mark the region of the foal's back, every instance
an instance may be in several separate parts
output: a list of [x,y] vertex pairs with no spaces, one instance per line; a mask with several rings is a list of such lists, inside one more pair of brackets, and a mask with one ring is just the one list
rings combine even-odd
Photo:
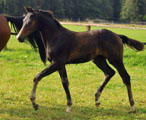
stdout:
[[117,56],[121,58],[122,58],[123,54],[123,45],[122,41],[118,35],[109,30],[105,29],[99,29],[101,30],[96,30],[84,32],[75,32],[72,38],[72,41],[74,41],[74,45],[70,53],[69,57],[69,61],[74,60],[74,61],[78,61],[80,58],[80,62],[86,62],[91,60],[95,58],[96,56],[101,55],[105,57],[106,58],[108,58],[116,55]]

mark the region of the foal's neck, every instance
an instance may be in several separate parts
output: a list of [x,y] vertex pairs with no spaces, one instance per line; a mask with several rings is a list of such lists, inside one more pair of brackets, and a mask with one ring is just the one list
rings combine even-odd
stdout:
[[41,27],[41,30],[42,32],[46,31],[52,33],[56,32],[56,30],[57,32],[59,28],[62,27],[58,21],[57,21],[52,17],[42,14],[39,16],[39,23]]
[[40,24],[40,30],[44,40],[51,39],[53,38],[51,37],[53,37],[58,33],[64,31],[64,27],[56,20],[52,17],[47,16],[45,15],[41,15],[39,20]]

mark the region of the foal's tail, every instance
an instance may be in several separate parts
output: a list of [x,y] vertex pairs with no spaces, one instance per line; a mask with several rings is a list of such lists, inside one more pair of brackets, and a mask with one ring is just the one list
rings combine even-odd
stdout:
[[135,49],[139,51],[142,51],[144,48],[144,43],[141,42],[133,39],[131,39],[123,35],[119,35],[119,36],[122,40],[123,44],[126,44],[127,45],[131,48]]

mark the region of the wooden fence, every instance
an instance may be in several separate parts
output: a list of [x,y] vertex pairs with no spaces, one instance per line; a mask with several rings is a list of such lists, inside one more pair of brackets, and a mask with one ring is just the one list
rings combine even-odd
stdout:
[[86,30],[88,31],[91,30],[92,25],[93,26],[98,27],[102,27],[115,28],[120,28],[133,29],[139,29],[146,30],[146,25],[139,25],[141,26],[145,26],[143,27],[138,27],[138,25],[135,25],[131,24],[131,25],[135,26],[133,27],[129,25],[124,26],[124,24],[118,24],[120,25],[116,24],[98,24],[90,23],[92,24],[86,23],[81,23],[67,22],[61,22],[61,24],[68,25],[73,25],[82,26],[86,26]]

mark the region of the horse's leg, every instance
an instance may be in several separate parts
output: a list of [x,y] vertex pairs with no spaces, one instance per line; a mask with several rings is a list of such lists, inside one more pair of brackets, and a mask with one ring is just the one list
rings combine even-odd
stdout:
[[62,84],[66,93],[67,99],[67,107],[66,112],[70,112],[70,108],[72,104],[71,95],[70,96],[69,86],[68,88],[69,84],[66,71],[65,66],[64,67],[62,70],[59,70],[59,73],[62,80]]
[[36,89],[39,81],[44,77],[56,71],[61,69],[62,65],[55,62],[53,63],[48,67],[38,74],[36,76],[34,79],[33,83],[34,81],[34,83],[30,98],[30,99],[35,110],[39,109],[38,108],[38,106],[35,101],[36,97]]
[[104,88],[108,82],[115,73],[115,72],[107,63],[105,57],[101,56],[97,56],[94,60],[93,62],[104,72],[105,76],[105,78],[103,82],[97,91],[96,90],[95,97],[95,105],[98,107],[100,105],[99,98]]
[[122,79],[124,84],[126,85],[128,93],[129,100],[131,108],[130,107],[130,112],[136,113],[134,112],[136,112],[134,106],[134,101],[132,93],[131,86],[130,77],[126,70],[122,61],[118,60],[114,61],[109,61],[118,71]]

